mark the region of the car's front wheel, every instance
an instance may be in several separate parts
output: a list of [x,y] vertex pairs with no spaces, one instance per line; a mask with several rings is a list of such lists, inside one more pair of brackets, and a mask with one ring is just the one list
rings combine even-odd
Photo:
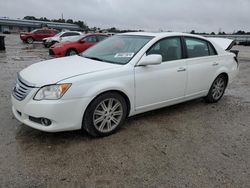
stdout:
[[77,55],[78,54],[76,50],[72,49],[69,49],[66,54],[66,56],[70,56]]
[[217,102],[223,97],[225,90],[227,86],[227,79],[225,75],[222,74],[218,76],[214,81],[210,89],[208,94],[205,98],[205,101],[209,103],[213,103]]
[[123,123],[126,117],[127,111],[127,107],[125,99],[119,94],[114,92],[109,92],[102,94],[95,99],[91,102],[86,111],[83,120],[83,128],[91,135],[95,137],[98,137],[107,136],[113,133],[118,130]]
[[30,38],[27,38],[27,42],[28,44],[32,44],[34,41],[32,37],[28,37]]

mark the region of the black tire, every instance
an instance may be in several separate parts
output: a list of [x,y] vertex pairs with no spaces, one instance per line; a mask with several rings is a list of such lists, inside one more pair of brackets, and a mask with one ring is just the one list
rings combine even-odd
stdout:
[[[87,108],[84,115],[82,124],[82,128],[87,131],[87,133],[94,137],[102,137],[110,135],[116,132],[121,126],[124,122],[126,118],[127,114],[127,105],[125,100],[119,93],[113,92],[108,92],[98,96],[98,97],[93,100]],[[103,104],[107,107],[104,111],[103,105]],[[101,113],[102,115],[99,114]]]
[[219,101],[223,96],[226,88],[227,86],[227,79],[225,75],[222,74],[217,77],[216,78],[212,84],[212,86],[210,88],[208,95],[204,98],[207,103],[215,103]]
[[33,44],[34,40],[32,37],[28,37],[26,40],[27,43],[29,44]]
[[79,53],[77,51],[73,49],[69,49],[68,51],[67,49],[66,56],[78,55],[77,54]]

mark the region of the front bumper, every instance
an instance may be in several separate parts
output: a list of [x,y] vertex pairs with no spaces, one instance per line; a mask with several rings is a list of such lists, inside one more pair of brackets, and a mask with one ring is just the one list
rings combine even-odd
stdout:
[[49,50],[49,54],[50,56],[58,58],[59,57],[64,57],[65,55],[65,51],[61,48],[50,48]]
[[[17,120],[31,127],[42,131],[49,132],[55,132],[75,130],[81,129],[82,125],[82,121],[84,112],[88,104],[89,100],[85,98],[66,100],[49,100],[37,101],[33,100],[34,91],[33,93],[32,91],[22,102],[11,96],[12,104],[12,109],[13,113]],[[46,126],[31,120],[34,118],[46,118],[52,121],[51,126]]]

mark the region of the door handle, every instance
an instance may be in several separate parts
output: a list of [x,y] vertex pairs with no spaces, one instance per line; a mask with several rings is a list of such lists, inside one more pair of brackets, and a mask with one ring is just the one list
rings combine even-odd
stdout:
[[182,72],[186,71],[186,68],[182,67],[181,67],[179,68],[178,68],[177,72]]
[[211,65],[216,66],[220,65],[218,64],[220,63],[215,62]]

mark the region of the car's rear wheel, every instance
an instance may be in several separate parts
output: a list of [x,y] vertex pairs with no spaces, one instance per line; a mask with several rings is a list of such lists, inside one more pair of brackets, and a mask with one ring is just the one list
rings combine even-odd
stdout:
[[119,94],[114,92],[108,92],[101,95],[94,99],[88,107],[85,113],[83,120],[83,128],[91,135],[95,137],[100,137],[107,136],[114,133],[114,132],[118,130],[123,123],[126,117],[127,111],[127,107],[125,99]]
[[70,56],[77,55],[78,54],[76,50],[72,49],[69,49],[66,54],[66,56]]
[[217,102],[223,97],[225,90],[227,86],[227,80],[226,76],[222,74],[223,75],[219,75],[214,81],[211,87],[207,96],[205,97],[205,101],[209,103],[213,103]]
[[26,41],[27,41],[28,44],[32,44],[34,41],[32,37],[28,37]]

